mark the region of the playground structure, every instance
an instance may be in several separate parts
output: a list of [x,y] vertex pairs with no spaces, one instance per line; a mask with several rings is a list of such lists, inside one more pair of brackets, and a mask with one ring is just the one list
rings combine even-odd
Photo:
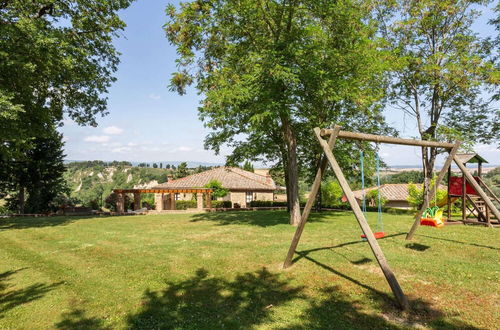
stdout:
[[[487,204],[484,199],[464,175],[460,176],[452,176],[451,168],[448,169],[448,191],[446,197],[436,205],[440,207],[447,205],[447,220],[446,224],[454,224],[458,223],[483,225],[491,227],[500,227],[500,220],[493,211]],[[473,177],[475,181],[485,191],[488,200],[500,203],[500,200],[482,179],[482,164],[488,162],[476,153],[469,153],[467,154],[457,154],[456,158],[466,167],[468,163],[477,163],[477,176]],[[462,213],[461,219],[457,221],[452,221],[452,203],[461,199]],[[471,215],[475,220],[470,219]]]
[[[411,240],[420,225],[422,215],[429,206],[429,196],[434,196],[438,187],[451,165],[452,161],[456,163],[463,175],[464,181],[467,180],[496,218],[500,220],[500,213],[478,183],[467,170],[461,159],[456,155],[461,142],[450,143],[399,138],[377,135],[342,131],[340,126],[336,125],[333,129],[325,129],[315,128],[314,133],[323,150],[324,154],[319,165],[311,191],[284,262],[283,269],[291,266],[293,257],[316,197],[320,188],[322,178],[329,163],[348,201],[368,243],[400,307],[404,310],[408,308],[408,301],[386,259],[360,207],[357,202],[351,189],[343,173],[332,152],[336,142],[337,138],[352,139],[372,142],[415,146],[444,148],[449,154],[434,184],[426,194],[422,205],[416,216],[412,226],[406,237],[407,240]],[[323,138],[328,136],[328,142]]]

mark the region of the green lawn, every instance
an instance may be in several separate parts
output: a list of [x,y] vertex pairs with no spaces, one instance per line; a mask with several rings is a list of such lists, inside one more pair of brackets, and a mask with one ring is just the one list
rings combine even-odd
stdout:
[[[293,267],[283,272],[281,266],[294,231],[287,223],[287,213],[279,211],[218,213],[84,218],[72,217],[54,218],[0,219],[0,328],[42,329],[47,328],[76,329],[132,328],[136,329],[183,328],[194,329],[235,328],[296,329],[326,328],[395,329],[422,326],[429,328],[496,328],[499,323],[499,230],[480,227],[451,226],[443,229],[420,227],[412,244],[403,239],[411,223],[410,215],[384,215],[386,237],[379,242],[403,289],[411,301],[411,312],[398,312],[389,288],[366,242],[359,240],[360,231],[352,214],[347,212],[313,214],[304,232]],[[370,222],[375,223],[376,213],[369,213]]]

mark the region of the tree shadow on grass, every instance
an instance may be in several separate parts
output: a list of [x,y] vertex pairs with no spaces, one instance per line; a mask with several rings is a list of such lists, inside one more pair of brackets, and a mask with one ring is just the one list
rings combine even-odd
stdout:
[[[420,298],[414,298],[407,295],[410,308],[406,311],[402,311],[398,306],[393,296],[372,287],[323,263],[314,259],[306,253],[296,252],[303,258],[330,272],[351,282],[367,290],[369,297],[365,300],[374,302],[378,310],[384,311],[382,315],[374,316],[359,311],[366,302],[362,301],[346,301],[338,291],[338,287],[324,288],[325,292],[331,297],[319,303],[313,302],[312,307],[305,312],[303,318],[309,321],[288,328],[295,329],[321,329],[330,328],[355,329],[399,329],[403,327],[420,327],[424,325],[431,329],[479,329],[464,322],[455,320],[445,320],[446,314],[432,307],[432,304]],[[363,261],[364,264],[372,261]]]
[[[295,263],[305,256],[313,252],[315,252],[325,250],[331,250],[340,248],[351,245],[362,244],[368,244],[367,242],[360,239],[361,240],[352,241],[343,243],[336,245],[324,247],[320,247],[312,249],[300,251],[296,251],[297,257],[291,261],[293,262],[291,263]],[[378,239],[378,241],[381,241],[385,239],[401,236],[407,234],[404,232],[399,232],[401,233],[396,233],[384,236],[383,238]]]
[[[387,304],[387,299],[380,299],[380,293],[369,292],[369,297],[358,299],[348,299],[339,286],[331,286],[321,289],[321,293],[328,298],[311,302],[310,306],[298,317],[300,321],[282,328],[299,330],[314,329],[391,329],[414,328],[441,329],[480,329],[458,320],[447,320],[442,312],[435,309],[428,303],[419,299],[409,299],[411,308],[409,311],[403,312],[399,310],[392,304]],[[365,309],[368,301],[375,301],[375,310],[382,310],[382,314]]]
[[194,276],[181,282],[167,282],[167,288],[157,292],[146,291],[143,298],[141,311],[128,317],[128,321],[130,329],[170,329],[174,328],[207,329],[232,328],[232,329],[249,328],[272,318],[272,309],[294,299],[303,297],[302,287],[290,287],[286,281],[280,279],[278,275],[271,273],[265,269],[255,272],[250,272],[238,275],[233,281],[218,277],[209,277],[207,270],[199,269]]
[[51,227],[65,225],[78,221],[83,220],[92,219],[96,216],[55,216],[53,217],[18,217],[0,218],[0,230],[21,229],[33,228],[46,227]]
[[55,327],[58,329],[70,330],[75,329],[88,329],[99,330],[112,329],[103,325],[103,320],[95,317],[86,317],[86,312],[81,309],[76,309],[67,313],[63,313],[61,321],[55,324]]
[[[372,288],[334,270],[334,272],[368,289],[368,295],[361,298],[351,298],[338,285],[315,290],[321,293],[313,298],[306,293],[305,287],[292,286],[285,280],[265,269],[255,272],[249,272],[238,276],[233,280],[217,277],[210,277],[205,269],[199,269],[191,278],[178,282],[168,282],[165,289],[153,292],[148,290],[144,293],[141,310],[128,316],[128,329],[247,329],[275,323],[275,328],[290,329],[396,329],[425,324],[434,329],[447,328],[456,328],[475,329],[464,323],[453,323],[446,320],[443,314],[424,301],[410,298],[410,304],[413,310],[409,312],[401,312],[395,305],[392,296]],[[297,310],[294,306],[303,305],[307,306],[302,310]],[[277,309],[281,311],[284,307],[286,314],[273,312]]]
[[13,275],[23,270],[24,268],[16,270],[0,273],[0,319],[2,314],[14,308],[38,299],[42,297],[47,293],[62,284],[62,282],[49,284],[41,283],[36,283],[21,289],[7,291],[10,286],[6,281]]
[[[212,221],[218,223],[218,225],[245,224],[258,226],[262,227],[266,227],[285,224],[289,224],[289,214],[285,211],[272,211],[257,210],[253,211],[225,211],[193,214],[190,221],[192,222],[205,221]],[[312,212],[307,222],[322,222],[326,218],[331,218],[333,213],[338,213],[344,215],[344,211],[330,211],[326,212]]]
[[419,236],[429,238],[431,239],[445,241],[458,244],[461,245],[467,245],[481,248],[485,248],[495,250],[500,250],[500,248],[498,247],[491,246],[474,243],[461,241],[446,238],[430,236],[426,235],[418,234],[415,236]]

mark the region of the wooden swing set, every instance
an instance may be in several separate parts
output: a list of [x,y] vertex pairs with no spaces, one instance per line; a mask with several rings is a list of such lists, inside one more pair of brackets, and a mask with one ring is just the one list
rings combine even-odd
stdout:
[[[323,150],[324,154],[319,165],[311,191],[284,262],[283,268],[290,267],[299,241],[321,185],[322,178],[329,163],[351,207],[365,237],[400,307],[404,310],[408,308],[408,301],[386,259],[347,181],[341,169],[334,156],[332,151],[338,138],[366,141],[380,143],[426,147],[444,148],[449,154],[434,184],[425,196],[422,206],[416,215],[415,220],[406,237],[407,240],[411,240],[420,224],[421,217],[429,205],[429,196],[434,196],[437,188],[454,160],[465,177],[479,194],[498,219],[500,219],[500,214],[489,198],[461,161],[456,157],[460,142],[450,143],[398,138],[378,135],[341,131],[341,127],[337,125],[332,129],[325,129],[315,128],[314,133]],[[328,136],[328,142],[323,138]]]

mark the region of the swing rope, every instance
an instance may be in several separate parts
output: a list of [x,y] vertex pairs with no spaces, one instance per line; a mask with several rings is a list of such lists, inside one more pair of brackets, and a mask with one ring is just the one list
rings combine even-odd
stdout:
[[383,232],[384,230],[383,222],[382,217],[382,205],[380,187],[380,162],[379,155],[380,154],[376,153],[376,166],[377,186],[378,207],[378,214],[376,230],[378,232]]
[[[374,234],[376,238],[381,238],[385,236],[382,215],[382,205],[380,189],[380,159],[378,153],[376,153],[376,166],[377,188],[378,209],[376,230]],[[366,200],[365,189],[364,166],[364,152],[360,150],[360,164],[361,170],[362,192],[362,210],[366,217]],[[362,239],[366,240],[366,235],[361,235]]]
[[364,152],[362,151],[360,151],[360,163],[361,171],[362,191],[362,210],[366,218],[366,211],[367,213],[366,206],[365,185],[364,170]]

